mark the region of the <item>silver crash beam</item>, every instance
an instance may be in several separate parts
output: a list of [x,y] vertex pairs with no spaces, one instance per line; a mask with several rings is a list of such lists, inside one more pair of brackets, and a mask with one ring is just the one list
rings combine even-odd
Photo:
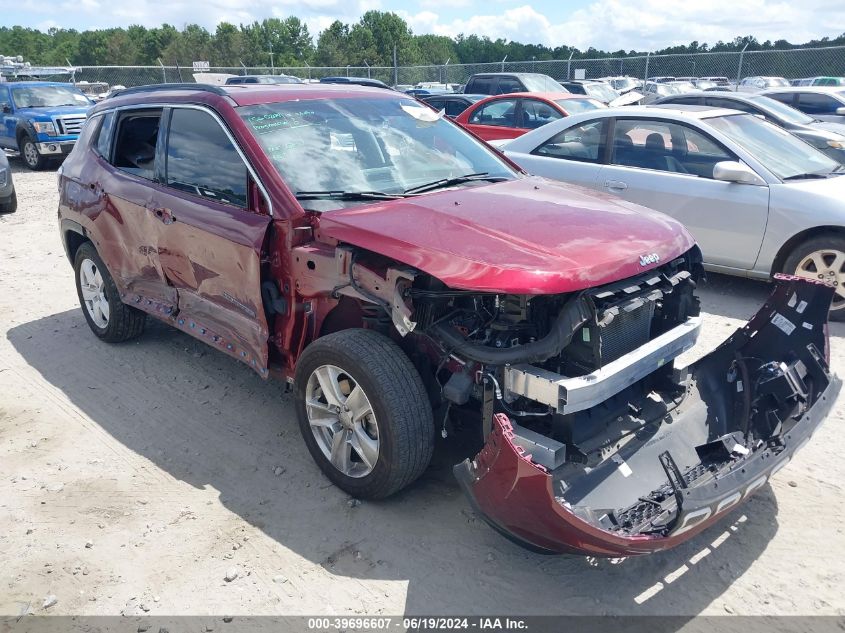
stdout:
[[587,375],[575,377],[568,377],[527,364],[509,366],[504,369],[504,388],[506,401],[520,396],[555,408],[558,414],[569,414],[590,408],[604,401],[640,380],[694,346],[700,331],[702,317],[690,317],[684,323],[661,335],[622,357]]

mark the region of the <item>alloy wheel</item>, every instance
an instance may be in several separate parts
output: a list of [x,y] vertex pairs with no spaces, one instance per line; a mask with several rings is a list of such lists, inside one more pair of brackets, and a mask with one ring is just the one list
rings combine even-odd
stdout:
[[835,288],[835,295],[832,303],[831,310],[845,310],[845,252],[834,249],[822,249],[808,254],[799,263],[795,275],[832,284]]
[[32,141],[28,140],[24,142],[23,149],[23,153],[24,159],[28,166],[32,167],[38,164],[39,159],[39,155],[37,149],[35,145]]
[[316,442],[323,454],[336,469],[345,475],[354,478],[365,477],[373,471],[379,456],[379,429],[372,406],[362,387],[348,372],[334,365],[323,365],[316,368],[308,378],[305,393],[305,407],[308,421]]
[[110,310],[108,300],[106,296],[104,279],[95,262],[89,259],[83,259],[79,269],[79,281],[83,302],[88,313],[95,325],[103,330],[108,326]]

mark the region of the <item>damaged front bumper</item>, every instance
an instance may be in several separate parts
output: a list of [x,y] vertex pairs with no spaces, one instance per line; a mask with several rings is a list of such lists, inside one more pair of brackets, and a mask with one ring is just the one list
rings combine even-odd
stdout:
[[[535,551],[613,557],[645,554],[671,548],[698,533],[763,486],[810,438],[831,409],[841,388],[841,380],[830,373],[823,350],[827,350],[826,319],[833,290],[828,286],[795,278],[779,277],[769,300],[758,313],[718,348],[689,367],[684,401],[656,424],[651,421],[636,432],[636,440],[621,444],[618,450],[589,469],[561,463],[558,454],[566,452],[561,445],[513,424],[505,414],[497,414],[485,445],[478,455],[455,466],[454,473],[471,503],[490,525],[512,540]],[[746,367],[738,373],[736,359],[775,370],[751,378]],[[784,415],[788,401],[797,403],[790,415]]]

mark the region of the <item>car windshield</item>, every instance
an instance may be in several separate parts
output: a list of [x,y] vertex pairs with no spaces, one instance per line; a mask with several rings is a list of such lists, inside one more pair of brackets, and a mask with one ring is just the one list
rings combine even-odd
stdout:
[[621,79],[617,79],[611,80],[612,87],[617,90],[624,90],[629,88],[636,87],[636,81],[630,78],[623,78]]
[[774,88],[775,87],[789,87],[790,83],[786,79],[778,77],[769,77],[764,79],[764,83],[766,87]]
[[323,199],[324,204],[309,204],[309,208],[323,211],[354,203],[366,202],[366,199],[342,200],[360,194],[368,196],[401,196],[416,188],[426,188],[437,181],[473,176],[465,180],[496,180],[516,178],[516,172],[481,142],[422,103],[410,98],[376,98],[363,96],[279,102],[239,108],[239,113],[294,194]]
[[684,92],[681,88],[674,84],[658,83],[660,84],[653,84],[653,88],[651,90],[661,96],[665,96],[677,94]]
[[568,90],[550,76],[538,73],[536,74],[530,74],[520,75],[519,78],[529,92],[568,92]]
[[751,154],[776,176],[781,179],[795,179],[810,176],[826,176],[837,170],[839,164],[782,128],[749,114],[738,114],[711,118],[705,120],[709,125],[727,136]]
[[594,99],[588,98],[572,98],[570,99],[564,99],[556,100],[556,103],[559,105],[570,115],[597,109],[606,108],[605,104]]
[[604,83],[598,83],[594,84],[589,84],[585,86],[588,95],[606,103],[608,103],[619,97],[619,93],[610,86]]
[[20,108],[39,107],[82,106],[91,105],[91,101],[75,87],[67,86],[26,86],[12,88],[12,98],[16,107]]
[[766,110],[770,111],[776,117],[788,123],[800,125],[805,125],[813,123],[816,120],[800,111],[772,98],[760,95],[755,95],[751,97],[753,102]]

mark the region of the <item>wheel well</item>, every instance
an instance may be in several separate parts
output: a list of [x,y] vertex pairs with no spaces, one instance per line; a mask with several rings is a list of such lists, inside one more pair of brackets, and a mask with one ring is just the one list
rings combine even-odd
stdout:
[[80,246],[85,242],[91,241],[88,238],[75,231],[69,230],[65,232],[66,251],[72,264],[75,258],[75,254]]
[[342,297],[337,305],[327,313],[322,323],[320,330],[320,337],[336,332],[347,329],[363,327],[363,313],[359,302],[348,297]]
[[782,246],[774,260],[770,274],[773,275],[781,271],[786,260],[795,248],[801,243],[817,236],[834,234],[845,238],[845,228],[838,226],[818,226],[801,232],[792,237]]

